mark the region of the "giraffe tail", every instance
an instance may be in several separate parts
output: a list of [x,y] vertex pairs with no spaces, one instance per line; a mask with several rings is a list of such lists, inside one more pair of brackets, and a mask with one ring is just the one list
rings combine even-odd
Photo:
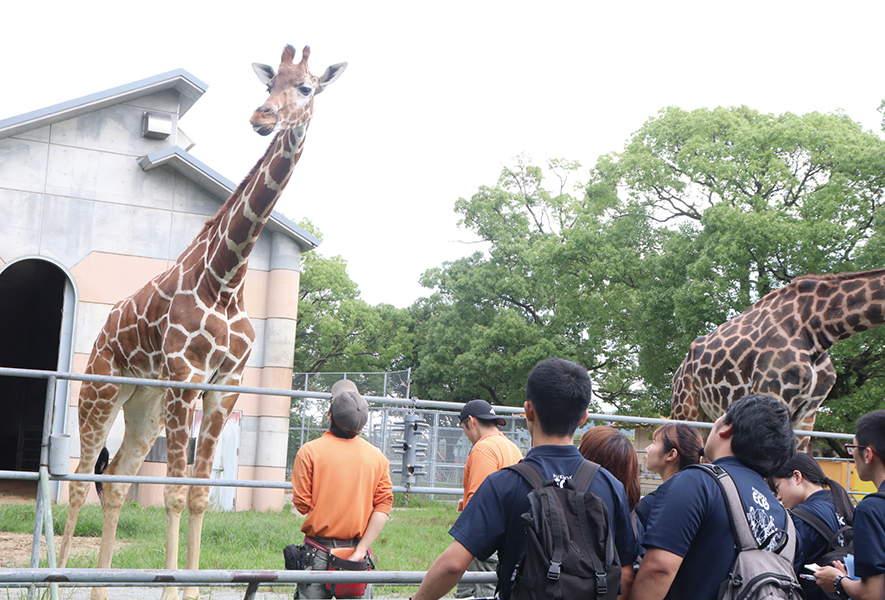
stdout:
[[[95,465],[94,471],[96,475],[100,475],[104,473],[109,464],[109,451],[105,446],[101,451]],[[103,487],[101,482],[96,482],[95,485],[100,501],[103,496]]]

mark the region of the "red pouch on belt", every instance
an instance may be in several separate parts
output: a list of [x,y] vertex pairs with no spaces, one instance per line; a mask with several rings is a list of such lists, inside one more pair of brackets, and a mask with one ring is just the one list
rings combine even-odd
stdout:
[[[366,571],[370,570],[368,560],[356,561],[351,561],[340,557],[343,556],[350,556],[354,549],[352,548],[331,548],[329,556],[328,570]],[[364,595],[367,583],[327,583],[326,588],[337,598],[358,597]]]

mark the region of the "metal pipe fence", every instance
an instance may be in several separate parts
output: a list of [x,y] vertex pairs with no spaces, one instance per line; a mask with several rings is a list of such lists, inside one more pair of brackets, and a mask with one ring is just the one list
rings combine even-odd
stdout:
[[[39,481],[30,569],[0,569],[0,584],[8,586],[28,586],[32,599],[37,585],[49,585],[52,600],[58,600],[58,584],[82,585],[88,583],[105,586],[202,584],[207,585],[248,584],[246,599],[253,596],[259,584],[268,583],[287,585],[308,582],[401,583],[421,583],[424,572],[376,571],[372,572],[246,571],[177,570],[172,571],[73,569],[57,569],[49,487],[51,481],[121,482],[290,489],[289,482],[75,474],[55,475],[49,474],[51,433],[56,385],[59,380],[73,380],[169,388],[284,396],[294,399],[330,400],[331,393],[238,386],[202,384],[0,367],[0,376],[47,379],[46,401],[39,472],[0,471],[0,478]],[[368,401],[382,406],[383,415],[374,424],[370,420],[369,439],[383,450],[395,443],[395,432],[391,432],[391,424],[407,412],[425,412],[433,421],[431,425],[435,440],[432,448],[428,445],[428,457],[434,457],[430,473],[432,486],[394,486],[393,492],[450,495],[461,495],[460,480],[464,462],[448,460],[454,457],[465,458],[470,446],[464,443],[456,413],[463,407],[463,403],[367,396]],[[530,441],[521,421],[524,417],[522,408],[501,406],[495,409],[507,422],[506,432],[524,451],[528,449]],[[589,420],[607,423],[665,424],[672,421],[667,419],[636,417],[607,414],[590,414]],[[852,439],[853,435],[823,432],[806,432],[796,430],[796,434],[823,438]],[[41,541],[41,529],[45,530],[48,569],[38,569]],[[495,582],[494,573],[467,573],[463,581]],[[698,428],[712,428],[712,423],[684,422]],[[446,486],[444,472],[456,474]],[[440,434],[457,433],[457,437]]]

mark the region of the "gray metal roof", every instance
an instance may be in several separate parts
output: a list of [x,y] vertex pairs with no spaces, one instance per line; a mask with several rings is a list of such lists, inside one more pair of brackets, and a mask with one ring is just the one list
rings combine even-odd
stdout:
[[183,116],[190,108],[208,89],[208,85],[183,69],[177,69],[172,71],[65,102],[9,118],[0,120],[0,139],[20,134],[24,132],[76,117],[104,108],[170,89],[176,90],[180,94],[179,117]]
[[[237,185],[203,163],[179,146],[173,146],[139,158],[138,163],[141,168],[146,171],[165,165],[173,169],[222,200],[226,200],[235,189]],[[314,249],[320,244],[321,240],[309,232],[300,227],[277,211],[273,211],[267,226],[270,231],[282,232],[294,238],[304,252]]]

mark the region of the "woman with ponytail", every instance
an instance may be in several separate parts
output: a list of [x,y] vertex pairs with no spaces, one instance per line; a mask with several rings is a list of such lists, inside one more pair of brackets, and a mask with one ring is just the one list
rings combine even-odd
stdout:
[[[669,423],[660,427],[653,433],[652,442],[646,449],[645,460],[645,468],[649,471],[659,473],[664,483],[678,472],[692,464],[699,464],[704,446],[704,442],[702,437],[696,429],[683,423]],[[654,503],[654,492],[644,496],[636,509],[636,514],[643,528],[647,526],[649,516]]]
[[[796,573],[809,573],[804,568],[805,564],[818,563],[831,548],[829,540],[803,519],[798,517],[798,513],[803,510],[822,520],[834,534],[844,527],[853,525],[854,509],[846,490],[837,482],[828,478],[815,459],[806,453],[798,452],[769,478],[769,485],[781,503],[789,510],[799,509],[793,517],[798,542],[794,563]],[[813,582],[806,586],[805,580],[801,580],[807,600],[816,600],[826,598],[826,593]]]

